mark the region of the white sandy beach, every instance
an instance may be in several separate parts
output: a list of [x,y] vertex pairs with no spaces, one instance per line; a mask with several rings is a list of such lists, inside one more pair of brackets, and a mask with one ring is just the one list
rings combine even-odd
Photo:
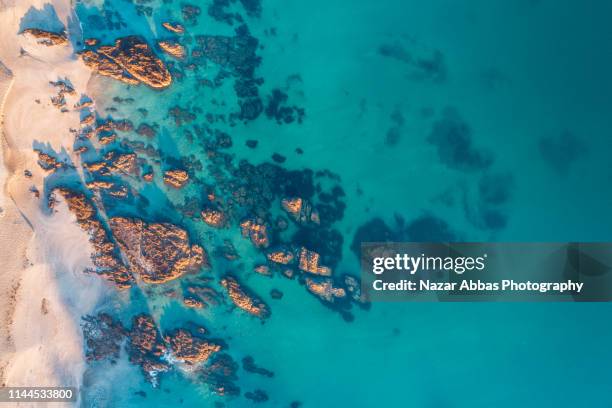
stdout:
[[[81,316],[93,310],[105,287],[98,278],[82,273],[90,264],[88,236],[79,227],[63,202],[56,207],[57,211],[52,216],[43,212],[45,198],[43,180],[47,173],[37,165],[37,156],[33,149],[34,142],[48,144],[56,153],[64,149],[73,162],[78,163],[78,158],[73,152],[74,135],[68,130],[80,128],[79,112],[71,108],[85,92],[91,73],[74,55],[71,45],[47,47],[19,34],[21,17],[32,7],[42,9],[46,2],[35,0],[0,1],[0,98],[2,102],[2,133],[0,159],[0,253],[3,268],[0,272],[0,377],[5,386],[79,386],[84,368],[83,344],[79,325]],[[58,91],[48,82],[68,78],[77,91],[76,96],[66,96],[69,112],[62,113],[49,99]],[[71,16],[70,2],[65,0],[51,1],[60,20],[66,25]],[[37,199],[30,189],[33,185],[41,193]],[[24,175],[25,169],[32,172],[31,179]]]

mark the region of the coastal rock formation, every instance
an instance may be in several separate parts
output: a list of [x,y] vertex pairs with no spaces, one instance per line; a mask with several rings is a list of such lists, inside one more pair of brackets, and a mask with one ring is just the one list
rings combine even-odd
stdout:
[[200,377],[211,389],[215,393],[220,396],[236,396],[240,394],[240,388],[234,383],[238,378],[236,374],[239,367],[237,363],[226,353],[217,353],[211,358],[211,362],[200,373]]
[[258,298],[248,294],[244,288],[240,286],[240,285],[234,277],[230,276],[227,276],[221,280],[221,284],[227,291],[230,298],[235,305],[241,309],[253,315],[264,319],[270,316],[270,312],[266,304]]
[[303,271],[318,275],[325,276],[331,276],[332,272],[330,268],[323,266],[319,266],[319,262],[320,256],[317,252],[309,250],[303,247],[302,247],[300,251],[299,260],[299,268]]
[[292,198],[285,198],[281,200],[281,206],[291,217],[295,221],[299,224],[306,225],[310,223],[320,224],[319,214],[312,206],[309,201],[298,197]]
[[104,312],[96,316],[87,316],[83,317],[82,329],[86,345],[86,350],[85,354],[88,361],[101,360],[107,358],[114,360],[119,358],[122,343],[126,335],[126,331],[120,322],[116,321],[109,315]]
[[[191,299],[204,307],[212,306],[220,304],[222,300],[222,294],[219,293],[212,288],[207,286],[191,285],[186,290],[190,295],[186,296],[184,301],[189,301],[186,299]],[[188,302],[192,302],[191,300]]]
[[135,219],[119,217],[110,218],[110,226],[117,243],[128,260],[131,268],[144,282],[159,284],[175,279],[187,273],[196,272],[201,268],[208,265],[208,259],[203,248],[197,245],[190,245],[187,232],[173,224],[165,223],[154,223],[148,224],[139,219]]
[[76,221],[83,230],[89,233],[91,242],[94,249],[92,256],[92,261],[96,268],[94,272],[113,282],[118,288],[122,289],[129,288],[133,282],[133,277],[121,260],[118,254],[118,250],[111,240],[106,230],[98,219],[96,211],[85,195],[70,190],[66,188],[58,188],[53,191],[62,196],[66,202],[70,211],[76,216]]
[[34,150],[38,152],[38,163],[40,167],[44,170],[48,171],[52,171],[56,169],[60,168],[64,165],[62,163],[57,161],[57,159],[50,155],[38,150]]
[[184,31],[184,27],[180,24],[179,23],[163,22],[162,25],[165,29],[171,32],[178,34],[183,34],[185,30]]
[[267,232],[267,227],[261,220],[249,219],[244,221],[240,224],[242,235],[249,238],[255,247],[260,248],[266,248],[269,244],[269,240]]
[[160,48],[167,54],[173,57],[178,59],[182,59],[185,57],[186,53],[185,49],[182,45],[177,42],[168,40],[162,40],[157,43]]
[[306,286],[309,291],[317,296],[322,299],[328,302],[333,302],[335,298],[344,298],[346,295],[346,291],[342,288],[335,287],[331,279],[316,280],[311,278],[306,278]]
[[195,336],[190,332],[184,329],[179,329],[164,337],[172,353],[175,358],[181,361],[191,365],[207,361],[212,354],[221,350],[221,346],[217,344],[210,342]]
[[85,63],[99,73],[130,84],[136,84],[141,82],[153,88],[160,89],[166,88],[171,85],[172,77],[164,63],[156,56],[143,38],[139,36],[128,36],[117,39],[114,46],[102,46],[95,50],[85,50],[80,54]]
[[139,171],[136,154],[132,153],[121,153],[117,151],[111,151],[104,155],[104,161],[88,163],[84,163],[83,165],[90,173],[97,173],[104,176],[110,175],[113,173],[138,175]]
[[273,262],[278,264],[287,265],[293,262],[294,258],[294,253],[285,248],[281,248],[268,252],[266,255],[269,261]]
[[210,208],[206,208],[201,212],[201,216],[205,223],[213,227],[220,228],[224,226],[226,222],[225,214],[221,211],[216,209]]
[[151,382],[154,386],[158,385],[157,375],[161,372],[167,371],[171,368],[168,363],[164,362],[161,358],[166,351],[166,347],[151,316],[142,314],[137,316],[133,319],[132,328],[129,333],[129,342],[127,348],[130,362],[140,365],[147,381]]
[[175,169],[173,170],[169,170],[164,173],[163,179],[166,184],[171,186],[175,188],[182,188],[189,180],[189,175],[185,170]]
[[42,44],[48,46],[60,45],[64,45],[68,44],[68,39],[65,31],[57,32],[48,31],[40,29],[34,28],[28,28],[21,31],[21,34],[29,35],[37,40],[37,43]]

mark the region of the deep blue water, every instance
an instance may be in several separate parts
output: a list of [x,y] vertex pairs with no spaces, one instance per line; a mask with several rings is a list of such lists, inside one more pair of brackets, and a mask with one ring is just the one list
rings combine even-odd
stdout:
[[[186,197],[200,197],[214,181],[194,126],[222,130],[231,135],[233,162],[244,159],[254,164],[271,162],[274,152],[287,158],[282,167],[292,170],[332,171],[339,179],[320,181],[342,186],[346,208],[333,227],[343,236],[342,253],[334,272],[358,274],[357,258],[350,248],[357,229],[377,216],[406,240],[523,241],[611,241],[612,169],[608,162],[612,148],[612,30],[609,25],[612,3],[538,0],[496,1],[334,1],[287,2],[262,0],[260,17],[249,16],[240,1],[232,2],[226,11],[239,13],[258,44],[255,77],[264,79],[257,89],[265,106],[275,88],[287,93],[287,105],[304,109],[304,120],[282,125],[262,112],[256,119],[206,123],[206,113],[228,115],[239,110],[233,77],[224,78],[217,87],[197,85],[205,79],[214,81],[220,66],[206,59],[195,70],[169,58],[181,75],[168,90],[155,91],[143,86],[130,87],[108,79],[98,79],[106,91],[96,99],[97,114],[157,125],[157,135],[148,142],[161,151],[160,169],[191,153],[205,165],[195,173],[200,180],[179,191],[168,190],[158,178],[154,185],[136,185],[148,200],[147,218],[179,223],[208,250],[229,238],[241,257],[238,264],[215,259],[212,276],[233,272],[272,307],[272,317],[265,323],[226,306],[200,311],[187,310],[177,301],[137,288],[99,306],[127,322],[136,312],[151,312],[163,331],[195,320],[229,344],[228,353],[238,361],[247,354],[276,375],[268,378],[238,371],[241,390],[265,389],[270,399],[260,406],[286,407],[298,400],[306,407],[461,407],[570,406],[609,407],[612,372],[612,327],[608,322],[612,307],[608,304],[373,304],[368,312],[353,307],[354,321],[346,322],[296,283],[277,275],[270,279],[251,272],[252,265],[264,259],[235,228],[220,232],[208,229],[200,221],[181,216],[179,209]],[[153,389],[125,356],[116,366],[96,362],[87,371],[84,406],[212,406],[219,400],[231,407],[252,406],[245,397],[220,398],[181,371],[162,374],[160,389]],[[152,44],[158,39],[175,37],[161,27],[162,21],[182,21],[187,33],[179,39],[191,51],[196,44],[195,35],[232,35],[240,23],[216,21],[206,12],[210,2],[196,2],[202,10],[195,23],[183,22],[180,1],[135,3],[152,9],[149,17],[125,0],[76,3],[84,34],[107,44],[122,36],[139,33]],[[167,112],[177,105],[195,114],[195,120],[177,127]],[[110,214],[142,215],[144,211],[131,203],[108,205]],[[282,290],[283,300],[270,299],[270,288]],[[135,99],[132,104],[116,104],[116,96]],[[249,138],[259,141],[255,150],[244,145]],[[142,141],[142,136],[126,133],[119,136]],[[146,398],[133,393],[144,389]]]

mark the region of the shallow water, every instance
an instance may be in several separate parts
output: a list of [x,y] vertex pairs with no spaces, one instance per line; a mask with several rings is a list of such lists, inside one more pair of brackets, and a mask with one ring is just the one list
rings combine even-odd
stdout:
[[[358,274],[357,258],[350,248],[357,227],[378,216],[396,230],[400,218],[408,233],[402,238],[414,240],[453,239],[467,241],[610,241],[612,228],[609,154],[611,133],[609,96],[612,92],[612,31],[608,25],[611,3],[521,0],[513,2],[467,1],[375,1],[330,2],[317,0],[309,2],[263,2],[261,18],[247,17],[238,1],[229,7],[244,16],[251,34],[260,41],[261,63],[254,72],[265,81],[258,89],[263,101],[277,88],[287,92],[289,104],[305,109],[304,123],[279,124],[262,113],[255,121],[211,125],[232,135],[234,162],[245,159],[255,164],[270,162],[274,152],[286,156],[286,169],[328,170],[339,176],[347,209],[334,226],[343,236],[342,256],[334,272]],[[231,271],[269,304],[273,315],[265,324],[225,306],[203,311],[187,310],[177,301],[135,289],[101,306],[127,321],[137,312],[150,311],[163,331],[193,320],[204,325],[214,336],[225,339],[236,362],[251,354],[259,365],[276,373],[272,379],[239,371],[238,383],[243,391],[264,389],[271,399],[263,405],[285,407],[297,400],[305,407],[348,406],[498,407],[529,406],[608,406],[612,329],[605,322],[612,308],[607,304],[374,304],[368,312],[353,307],[354,320],[349,324],[294,282],[279,276],[268,278],[250,272],[253,264],[264,259],[236,229],[214,234],[200,222],[183,217],[176,209],[186,197],[202,195],[203,185],[214,182],[207,167],[196,173],[201,182],[170,192],[161,185],[136,185],[150,203],[143,212],[149,220],[178,222],[208,249],[229,237],[241,257],[237,264],[214,258],[213,276]],[[114,106],[113,117],[160,125],[151,144],[162,152],[162,168],[168,168],[173,159],[192,154],[207,164],[201,146],[183,133],[204,122],[205,113],[229,114],[238,110],[232,77],[217,88],[197,87],[197,79],[214,79],[219,67],[209,61],[164,91],[122,85],[104,78],[105,93],[96,97],[96,109],[102,117]],[[229,406],[251,406],[249,399],[217,397],[182,373],[162,374],[160,390],[145,383],[139,369],[122,361],[115,366],[97,362],[88,370],[89,388],[83,392],[85,406],[171,406],[213,406],[214,401],[223,401]],[[180,2],[142,3],[154,9],[151,16],[138,15],[132,4],[117,0],[76,3],[84,34],[110,44],[117,37],[137,33],[150,40],[173,37],[160,26],[165,20],[181,21]],[[185,46],[193,47],[195,34],[231,35],[236,27],[211,19],[205,3],[195,25],[186,24]],[[196,121],[177,128],[167,112],[176,105],[196,113]],[[109,214],[144,215],[141,207],[107,202]],[[133,104],[116,104],[112,97],[135,98]],[[271,287],[284,292],[282,300],[270,299]],[[247,139],[259,141],[256,150],[244,146]],[[125,26],[109,29],[109,22],[123,21]],[[106,389],[108,404],[95,390]],[[139,135],[121,134],[128,139],[143,140]],[[133,393],[144,389],[146,398]],[[145,118],[137,109],[147,109]]]

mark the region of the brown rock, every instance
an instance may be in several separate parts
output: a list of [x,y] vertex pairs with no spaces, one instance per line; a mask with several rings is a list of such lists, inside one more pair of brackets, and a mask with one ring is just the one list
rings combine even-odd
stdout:
[[178,59],[182,59],[185,57],[186,53],[185,49],[182,45],[177,42],[168,40],[157,41],[159,46],[166,54]]
[[119,246],[128,260],[131,268],[145,283],[163,283],[177,278],[187,273],[196,272],[201,268],[208,265],[208,258],[202,247],[195,245],[190,245],[187,232],[173,224],[165,223],[157,223],[147,224],[141,220],[119,217],[110,218],[110,225],[114,236]]
[[300,224],[306,224],[310,223],[319,224],[320,220],[318,213],[307,200],[297,197],[292,198],[285,198],[281,200],[281,206],[291,217],[295,221]]
[[266,304],[259,299],[247,293],[239,284],[236,279],[230,276],[227,276],[221,280],[221,284],[227,291],[230,298],[235,305],[241,309],[255,316],[257,316],[263,319],[269,317],[270,312]]
[[290,264],[294,259],[294,255],[291,251],[284,249],[279,249],[267,253],[267,258],[272,262],[285,265]]
[[184,28],[181,24],[177,23],[164,22],[163,21],[162,26],[169,31],[177,34],[181,34],[184,33]]
[[175,188],[182,188],[189,180],[189,175],[185,170],[175,169],[173,170],[169,170],[164,173],[164,182],[169,185]]
[[210,342],[195,336],[185,329],[179,329],[166,336],[165,335],[165,340],[175,358],[189,364],[195,364],[207,361],[212,354],[221,350],[221,346],[217,344]]
[[347,295],[343,288],[338,288],[334,287],[331,279],[317,280],[310,278],[306,278],[306,286],[309,291],[324,300],[331,302],[336,298],[343,298]]
[[143,83],[153,88],[162,89],[171,85],[172,79],[171,75],[163,62],[156,56],[143,38],[139,36],[129,36],[117,39],[114,46],[100,46],[97,51],[87,50],[81,52],[81,57],[88,66],[103,75],[131,84]]
[[224,226],[226,221],[225,215],[222,211],[211,208],[207,208],[201,212],[201,216],[205,223],[213,227],[220,228]]
[[189,308],[200,309],[204,308],[204,303],[192,297],[185,297],[183,300],[183,304]]
[[249,238],[255,247],[261,248],[265,248],[269,245],[269,241],[267,233],[267,228],[265,224],[260,220],[249,219],[244,221],[240,223],[242,235]]
[[299,262],[299,268],[303,271],[318,275],[325,276],[331,276],[332,272],[330,268],[323,266],[319,266],[319,262],[320,256],[317,252],[309,250],[303,247],[302,247],[300,251]]
[[[66,202],[70,211],[75,215],[77,222],[81,228],[89,233],[91,242],[94,249],[92,256],[93,263],[96,267],[96,273],[115,284],[120,289],[129,288],[133,281],[133,277],[118,256],[118,248],[109,240],[109,235],[97,218],[97,213],[95,209],[88,199],[83,194],[77,193],[65,188],[58,188],[53,191],[62,196]],[[49,198],[51,203],[55,201],[52,194]]]
[[130,36],[117,39],[114,46],[104,46],[99,48],[98,52],[110,59],[128,72],[132,76],[138,80],[154,88],[165,88],[171,85],[172,78],[168,70],[162,61],[157,58],[143,38],[138,36]]
[[64,45],[68,44],[68,39],[65,31],[59,32],[54,32],[33,28],[25,29],[20,34],[26,34],[31,36],[35,38],[39,44],[42,44],[48,46],[60,45]]

